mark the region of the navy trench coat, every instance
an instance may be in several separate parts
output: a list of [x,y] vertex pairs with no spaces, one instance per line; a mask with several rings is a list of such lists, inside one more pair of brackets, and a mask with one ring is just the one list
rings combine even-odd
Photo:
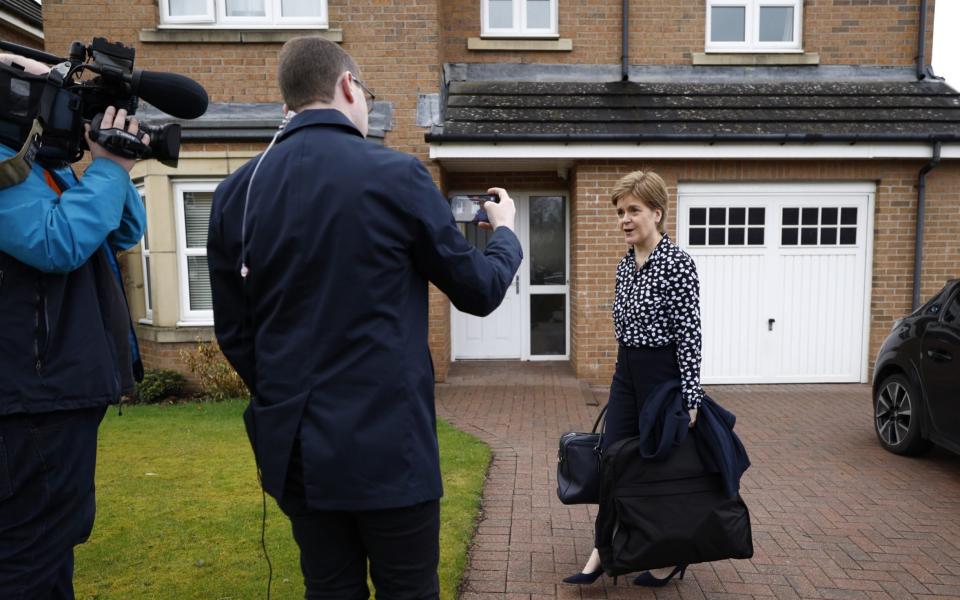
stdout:
[[470,245],[456,226],[447,203],[418,159],[367,141],[341,112],[329,109],[305,111],[294,117],[260,167],[252,185],[246,219],[247,279],[241,278],[241,230],[245,195],[256,158],[222,182],[215,193],[208,234],[208,257],[217,337],[224,353],[251,390],[253,398],[244,417],[267,493],[281,499],[294,440],[300,438],[307,505],[316,510],[371,510],[407,506],[439,498],[442,494],[435,420],[433,367],[428,347],[428,281],[438,286],[460,310],[482,317],[499,306],[522,259],[520,244],[512,230],[497,228],[483,253]]

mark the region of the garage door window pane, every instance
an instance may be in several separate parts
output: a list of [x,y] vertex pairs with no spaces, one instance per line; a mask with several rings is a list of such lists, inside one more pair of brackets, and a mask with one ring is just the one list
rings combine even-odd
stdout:
[[744,245],[745,241],[745,229],[742,227],[736,227],[728,229],[728,245]]
[[710,228],[709,233],[709,245],[725,245],[725,228]]
[[724,225],[726,221],[726,208],[710,208],[709,213],[710,225]]
[[846,228],[841,228],[840,237],[840,243],[843,245],[856,245],[856,228],[848,228],[844,227]]
[[749,208],[749,225],[763,225],[765,220],[765,208]]
[[690,228],[689,233],[689,241],[690,245],[705,245],[706,241],[706,228]]
[[818,225],[818,208],[802,208],[802,225]]
[[566,351],[565,298],[565,294],[547,294],[543,295],[530,295],[531,338],[531,355],[564,355]]
[[799,225],[799,208],[784,208],[782,221],[784,225]]
[[833,227],[827,227],[821,229],[821,234],[820,245],[835,245],[837,241],[837,228]]
[[817,245],[818,241],[817,236],[817,228],[801,228],[801,245]]
[[706,225],[706,208],[690,208],[690,221],[691,225]]
[[793,7],[760,7],[760,18],[759,41],[764,42],[788,42],[793,41],[793,31],[794,27],[793,20]]
[[716,42],[745,42],[745,7],[713,7],[711,14],[711,41]]
[[748,245],[755,246],[764,244],[764,230],[760,228],[749,228],[748,231]]
[[745,208],[729,208],[729,225],[745,225],[746,210]]
[[825,225],[836,225],[838,216],[838,208],[834,207],[825,207],[821,209],[821,223]]
[[794,246],[798,244],[798,229],[794,227],[789,228],[783,228],[781,238],[781,244],[785,246]]
[[857,208],[854,207],[850,208],[841,208],[841,224],[846,225],[855,225],[857,222]]

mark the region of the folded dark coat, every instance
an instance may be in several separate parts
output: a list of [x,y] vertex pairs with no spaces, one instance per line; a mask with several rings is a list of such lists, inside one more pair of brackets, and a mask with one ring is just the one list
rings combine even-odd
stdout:
[[[698,435],[698,446],[701,450],[702,458],[710,469],[720,473],[727,496],[734,497],[739,491],[740,477],[751,466],[747,453],[739,438],[733,431],[737,418],[708,396],[704,396],[695,425]],[[680,379],[676,379],[661,384],[650,393],[639,412],[639,441],[641,458],[653,461],[665,460],[673,450],[683,442],[688,434],[690,418],[682,400]]]

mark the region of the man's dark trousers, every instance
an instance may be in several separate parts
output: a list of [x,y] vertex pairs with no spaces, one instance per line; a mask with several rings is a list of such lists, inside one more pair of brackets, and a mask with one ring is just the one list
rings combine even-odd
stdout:
[[437,573],[439,558],[439,499],[408,507],[365,511],[319,511],[309,509],[304,499],[299,443],[295,443],[283,497],[278,505],[291,520],[293,535],[300,549],[301,565],[306,587],[306,600],[334,599],[341,600],[367,600],[370,596],[367,584],[367,560],[378,600],[435,600],[439,598],[439,584]]
[[92,529],[95,513],[94,478],[96,460],[97,430],[105,412],[105,406],[38,414],[21,414],[0,416],[0,597],[4,600],[73,600],[73,547],[86,540]]

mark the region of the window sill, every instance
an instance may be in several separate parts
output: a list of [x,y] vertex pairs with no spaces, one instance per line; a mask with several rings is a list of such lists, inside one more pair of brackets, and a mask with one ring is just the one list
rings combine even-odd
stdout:
[[467,40],[467,50],[484,51],[552,51],[565,52],[572,51],[572,39],[566,38],[552,40],[534,39],[485,39],[473,37]]
[[819,53],[693,53],[692,64],[696,66],[737,66],[816,65],[820,64]]
[[169,327],[148,325],[142,322],[134,325],[136,335],[139,339],[159,343],[194,343],[198,341],[209,342],[215,340],[214,329],[212,325],[196,325]]
[[307,35],[318,36],[331,41],[339,43],[343,41],[343,29],[251,29],[247,30],[206,28],[184,28],[182,29],[140,29],[139,40],[146,43],[281,43],[296,37]]

